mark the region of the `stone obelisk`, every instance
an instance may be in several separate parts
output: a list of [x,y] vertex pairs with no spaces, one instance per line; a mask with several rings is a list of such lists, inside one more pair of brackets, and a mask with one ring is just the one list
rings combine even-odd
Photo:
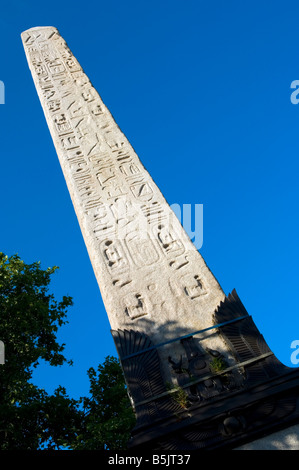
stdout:
[[142,164],[128,140],[118,127],[109,111],[56,28],[52,27],[36,27],[22,33],[22,39],[30,69],[60,162],[107,312],[112,329],[133,329],[144,330],[157,342],[204,328],[211,325],[211,315],[225,296],[220,286],[186,233],[153,180]]

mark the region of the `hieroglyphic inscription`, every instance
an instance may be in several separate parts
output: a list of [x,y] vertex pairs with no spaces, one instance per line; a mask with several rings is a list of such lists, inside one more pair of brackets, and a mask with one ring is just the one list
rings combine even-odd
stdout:
[[[94,87],[56,28],[47,27],[31,29],[22,33],[22,39],[30,68],[71,195],[86,243],[92,252],[93,261],[102,266],[101,275],[106,279],[98,278],[99,286],[121,299],[124,316],[132,321],[151,314],[152,305],[164,304],[163,296],[172,295],[167,279],[174,276],[183,291],[182,299],[197,300],[209,292],[208,282],[195,266],[189,254],[200,257],[150,176],[144,168],[129,142],[119,128]],[[164,278],[164,290],[158,290],[153,268]]]

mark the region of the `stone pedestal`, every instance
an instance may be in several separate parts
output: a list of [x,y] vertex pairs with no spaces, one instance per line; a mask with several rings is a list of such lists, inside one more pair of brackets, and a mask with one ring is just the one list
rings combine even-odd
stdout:
[[[153,347],[148,338],[124,331],[113,332],[135,407],[137,421],[129,447],[137,451],[169,451],[192,450],[234,449],[246,444],[254,448],[268,445],[272,438],[265,444],[265,437],[278,430],[285,434],[288,428],[299,421],[299,371],[285,366],[279,362],[271,351],[234,290],[215,311],[214,322],[217,332],[225,342],[229,351],[236,358],[236,365],[230,366],[214,351],[200,349],[200,341],[196,345],[196,335],[176,339],[182,343],[186,351],[182,362],[176,364],[170,359],[178,378],[179,388],[167,389],[160,371],[158,349],[167,345]],[[299,441],[292,437],[293,446]]]

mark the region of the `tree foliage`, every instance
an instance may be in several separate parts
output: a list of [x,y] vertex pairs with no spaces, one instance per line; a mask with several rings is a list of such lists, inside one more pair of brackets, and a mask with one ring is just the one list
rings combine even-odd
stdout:
[[0,252],[0,338],[5,346],[5,364],[0,364],[0,450],[13,449],[35,450],[40,449],[57,449],[65,447],[69,449],[124,449],[134,422],[134,417],[127,395],[121,368],[117,360],[108,356],[103,365],[99,365],[97,371],[91,368],[88,372],[90,383],[90,395],[77,400],[69,397],[65,389],[60,385],[51,396],[32,382],[32,373],[42,359],[52,366],[73,363],[65,358],[64,353],[65,345],[58,342],[57,333],[60,327],[67,323],[67,310],[72,304],[72,297],[64,296],[60,302],[49,291],[51,277],[58,267],[42,269],[39,262],[27,264],[17,255],[9,257]]
[[126,448],[135,419],[126,391],[124,380],[121,368],[117,359],[111,356],[107,356],[103,364],[98,365],[97,370],[91,367],[88,371],[90,383],[90,396],[82,399],[84,414],[82,432],[73,443],[73,449],[81,450],[83,449],[87,450],[102,449],[117,450]]

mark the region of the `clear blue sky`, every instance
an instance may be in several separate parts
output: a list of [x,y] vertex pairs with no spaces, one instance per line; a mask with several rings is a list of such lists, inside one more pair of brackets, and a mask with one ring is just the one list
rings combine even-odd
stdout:
[[204,204],[204,242],[200,251],[227,295],[234,287],[271,348],[280,360],[290,366],[291,342],[299,339],[298,296],[298,202],[299,106],[291,103],[291,82],[299,79],[299,5],[297,1],[213,1],[141,0],[83,2],[76,1],[11,1],[1,5],[0,30],[0,78],[5,84],[5,105],[0,105],[1,203],[1,227],[0,250],[9,255],[17,253],[28,263],[40,260],[43,267],[57,265],[61,268],[54,278],[52,288],[57,298],[67,294],[74,297],[74,306],[69,311],[69,324],[60,330],[59,339],[66,344],[66,356],[74,360],[74,367],[41,368],[35,376],[36,383],[52,392],[60,383],[76,398],[88,392],[87,369],[103,361],[107,354],[116,355],[107,317],[59,164],[25,58],[20,36],[22,31],[35,26],[56,26],[77,58],[170,204]]

